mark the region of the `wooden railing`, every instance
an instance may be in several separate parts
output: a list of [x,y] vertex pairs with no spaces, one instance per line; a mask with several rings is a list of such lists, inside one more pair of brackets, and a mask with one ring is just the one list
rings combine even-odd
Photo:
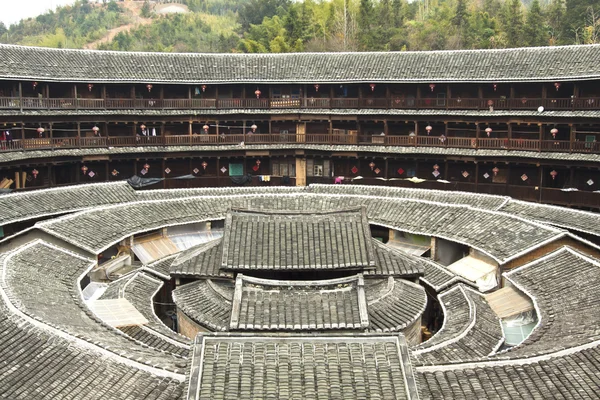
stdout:
[[596,142],[521,139],[454,137],[391,135],[384,136],[378,135],[359,136],[355,135],[321,133],[299,134],[256,133],[252,134],[208,134],[152,136],[76,137],[56,137],[52,138],[18,139],[0,142],[0,151],[9,151],[63,148],[124,147],[149,146],[223,145],[258,144],[311,144],[334,145],[361,145],[435,147],[446,147],[472,149],[491,149],[548,152],[557,152],[600,153],[600,143]]
[[119,98],[80,98],[0,97],[0,109],[44,109],[48,110],[65,109],[76,109],[80,110],[95,109],[267,109],[271,108],[282,109],[289,109],[307,108],[311,109],[330,108],[353,109],[461,109],[484,110],[491,108],[497,110],[537,110],[541,105],[546,110],[600,110],[600,98],[560,98],[556,99],[528,98],[489,98],[485,99],[473,98],[421,98],[393,96],[389,98],[288,98],[230,98],[208,99],[141,99]]

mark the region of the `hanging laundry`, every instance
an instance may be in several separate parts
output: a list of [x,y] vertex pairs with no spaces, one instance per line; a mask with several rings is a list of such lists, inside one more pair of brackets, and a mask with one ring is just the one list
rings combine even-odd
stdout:
[[152,136],[157,136],[156,133],[156,128],[152,128]]
[[196,96],[201,94],[199,93],[201,93],[199,88],[197,87],[195,87],[195,94]]

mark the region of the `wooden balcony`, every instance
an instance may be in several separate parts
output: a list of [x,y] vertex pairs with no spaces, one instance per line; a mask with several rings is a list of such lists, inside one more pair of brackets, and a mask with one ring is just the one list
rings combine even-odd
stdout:
[[68,148],[123,147],[154,146],[237,145],[243,143],[248,145],[257,144],[265,145],[272,144],[310,144],[333,145],[390,146],[429,147],[475,149],[515,150],[520,151],[579,153],[600,153],[600,143],[596,142],[520,139],[453,137],[444,138],[433,136],[398,136],[392,135],[358,136],[354,135],[322,133],[314,134],[293,134],[258,133],[254,134],[218,134],[151,136],[77,137],[40,138],[23,140],[17,139],[7,142],[0,142],[0,152]]
[[546,110],[600,110],[600,98],[561,98],[557,99],[527,98],[512,99],[496,98],[421,98],[393,96],[389,98],[236,98],[202,99],[153,99],[103,98],[92,99],[82,98],[0,97],[0,109],[35,110],[57,110],[61,109],[78,110],[112,109],[117,110],[128,109],[135,110],[158,109],[301,109],[433,109],[460,110],[537,110],[541,105]]

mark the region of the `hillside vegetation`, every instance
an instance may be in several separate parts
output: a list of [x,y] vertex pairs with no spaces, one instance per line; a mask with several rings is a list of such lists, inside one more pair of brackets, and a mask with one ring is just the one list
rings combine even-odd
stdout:
[[79,0],[72,6],[65,6],[7,28],[0,24],[0,42],[52,47],[89,48],[135,51],[192,52],[259,52],[338,51],[425,50],[494,48],[600,43],[600,5],[594,0],[533,0],[526,6],[519,0],[421,0],[409,2],[405,0],[308,0],[293,2],[289,0],[179,0],[188,7],[186,13],[159,13],[161,5],[153,1],[120,3],[105,0],[95,3]]

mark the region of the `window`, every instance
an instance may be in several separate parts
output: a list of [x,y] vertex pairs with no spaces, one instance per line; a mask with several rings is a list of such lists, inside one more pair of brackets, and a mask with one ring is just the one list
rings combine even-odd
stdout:
[[294,99],[299,99],[300,97],[300,89],[292,89],[291,92],[291,98]]
[[230,163],[229,166],[229,176],[242,176],[243,174],[243,164],[238,164]]
[[325,160],[317,159],[319,160],[311,159],[307,159],[306,168],[306,172],[307,176],[320,176],[331,177],[331,170],[330,168],[331,164],[329,160]]
[[279,163],[280,162],[273,162],[271,172],[272,170],[272,175],[277,176],[285,176],[296,177],[296,169],[295,160],[292,161]]
[[277,99],[278,99],[282,98],[281,91],[281,89],[272,89],[271,96],[272,94],[272,98]]

